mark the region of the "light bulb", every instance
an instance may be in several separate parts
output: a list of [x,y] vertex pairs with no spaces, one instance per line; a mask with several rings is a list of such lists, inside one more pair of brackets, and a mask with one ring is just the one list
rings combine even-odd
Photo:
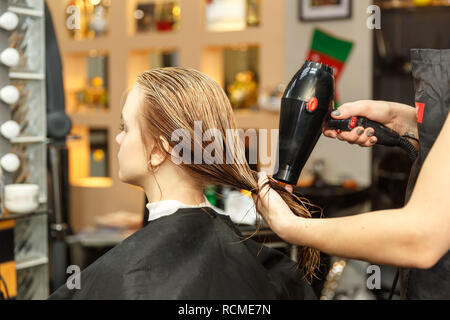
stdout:
[[8,153],[1,158],[0,163],[4,170],[10,173],[12,173],[18,170],[20,166],[20,160],[17,155],[16,155],[12,153]]
[[9,85],[4,87],[0,90],[0,99],[6,103],[7,104],[14,104],[18,102],[20,96],[20,92],[19,91],[15,86]]
[[18,25],[19,21],[18,16],[14,13],[10,12],[6,12],[0,16],[0,27],[8,31],[11,31],[15,29]]
[[8,139],[12,139],[17,137],[20,133],[20,127],[18,123],[12,120],[6,122],[1,126],[0,131],[3,136]]
[[17,50],[13,48],[6,48],[0,55],[0,61],[5,65],[9,67],[15,67],[18,65],[20,58],[20,56]]

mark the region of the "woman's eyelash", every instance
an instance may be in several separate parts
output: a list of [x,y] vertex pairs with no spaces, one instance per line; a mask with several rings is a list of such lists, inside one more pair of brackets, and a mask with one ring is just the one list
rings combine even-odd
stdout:
[[125,127],[124,124],[120,124],[119,129],[119,131],[122,131],[120,132],[125,131]]

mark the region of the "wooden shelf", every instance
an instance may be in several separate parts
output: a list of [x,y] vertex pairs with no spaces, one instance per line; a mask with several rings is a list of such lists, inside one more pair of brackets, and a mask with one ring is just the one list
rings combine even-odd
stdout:
[[37,211],[27,214],[18,214],[12,213],[0,215],[0,221],[13,220],[24,219],[34,217],[34,216],[45,215],[49,214],[49,211],[47,210],[37,210]]
[[49,261],[47,257],[45,256],[37,256],[33,257],[30,257],[26,259],[24,259],[20,261],[16,261],[16,270],[22,270],[31,268],[43,265],[46,265]]
[[[198,35],[198,39],[194,40],[202,47],[225,47],[245,45],[251,45],[258,44],[264,41],[265,33],[258,27],[241,31],[221,32],[216,32],[204,31]],[[122,43],[129,51],[138,50],[165,49],[176,49],[185,46],[184,42],[186,38],[185,34],[176,31],[176,33],[166,34],[153,33],[139,34],[132,36],[128,36],[123,39]],[[109,38],[98,40],[87,40],[79,41],[68,39],[65,43],[64,52],[67,54],[85,53],[93,50],[110,52],[114,50],[115,45]]]
[[210,46],[215,46],[224,47],[236,45],[247,44],[258,44],[264,42],[263,37],[264,39],[265,34],[263,30],[259,28],[255,28],[253,29],[247,29],[242,31],[220,32],[213,32],[205,31],[202,40],[203,45],[207,47]]
[[114,185],[114,181],[110,178],[104,177],[106,178],[100,177],[86,177],[88,178],[75,179],[77,180],[71,182],[71,186],[73,187],[95,189],[101,189],[110,188]]
[[279,119],[280,115],[279,112],[275,112],[263,110],[256,110],[258,111],[250,110],[235,110],[235,117],[238,128],[245,129],[279,129]]
[[440,1],[442,2],[431,2],[430,4],[421,6],[420,5],[416,5],[412,2],[382,2],[376,1],[376,5],[385,10],[404,9],[415,9],[420,10],[430,8],[446,8],[450,7],[450,3],[448,2]]
[[108,35],[103,38],[95,39],[91,40],[87,40],[79,41],[68,38],[64,43],[64,51],[67,55],[67,53],[83,53],[88,52],[92,50],[107,51],[111,48],[111,43],[113,40]]
[[84,112],[82,113],[73,113],[69,114],[69,116],[75,125],[82,125],[92,127],[111,127],[111,121],[118,122],[120,118],[116,119],[112,119],[112,114],[109,112]]

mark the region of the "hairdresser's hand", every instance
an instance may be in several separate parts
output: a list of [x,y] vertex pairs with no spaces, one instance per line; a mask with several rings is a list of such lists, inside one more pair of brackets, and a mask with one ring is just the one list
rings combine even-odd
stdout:
[[[267,174],[263,172],[260,175],[258,183],[260,190],[258,199],[256,195],[252,195],[254,201],[256,205],[257,210],[262,216],[264,220],[279,237],[286,241],[289,241],[291,235],[289,231],[294,222],[298,222],[301,218],[295,215],[281,197],[275,190],[271,189],[269,185],[263,186],[268,180]],[[292,193],[293,189],[292,186],[287,186],[285,189]]]
[[[407,135],[418,139],[418,135],[415,109],[409,106],[397,103],[381,101],[363,100],[344,104],[330,115],[335,119],[346,119],[355,116],[361,116],[380,123],[402,135]],[[377,144],[377,138],[374,134],[373,128],[367,128],[357,127],[350,132],[337,133],[335,129],[323,128],[323,134],[327,137],[349,142],[351,144],[356,144],[362,147],[369,147]],[[417,149],[419,144],[414,139],[408,139]]]

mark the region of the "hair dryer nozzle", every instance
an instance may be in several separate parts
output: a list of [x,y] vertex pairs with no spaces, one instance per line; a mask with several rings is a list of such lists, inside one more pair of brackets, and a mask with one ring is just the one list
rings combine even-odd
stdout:
[[331,67],[315,62],[307,61],[290,82],[285,92],[282,100],[280,120],[278,152],[278,172],[272,177],[281,182],[293,185],[296,185],[300,176],[301,172],[317,142],[320,136],[322,125],[333,108],[335,92],[335,85],[333,71]]

